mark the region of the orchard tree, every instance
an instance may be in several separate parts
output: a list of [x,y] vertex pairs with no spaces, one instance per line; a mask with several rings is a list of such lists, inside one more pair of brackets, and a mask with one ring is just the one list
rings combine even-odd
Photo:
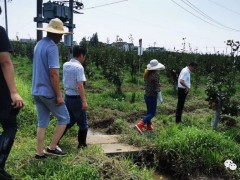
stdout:
[[98,36],[97,32],[94,34],[93,35],[90,39],[90,42],[89,42],[91,46],[97,46],[99,43]]
[[116,88],[116,93],[118,94],[122,94],[122,85],[124,77],[125,59],[125,52],[121,49],[114,47],[109,47],[102,51],[104,59],[101,64],[100,64],[103,70],[103,74],[104,76],[108,81],[113,83]]
[[214,129],[217,128],[218,123],[220,119],[220,116],[222,112],[226,106],[229,106],[231,97],[235,94],[236,90],[236,76],[237,70],[236,66],[235,55],[237,54],[239,46],[239,42],[233,42],[232,40],[228,40],[227,45],[231,47],[231,53],[230,55],[227,59],[223,56],[219,56],[217,62],[219,62],[211,67],[211,72],[208,76],[207,79],[208,79],[206,92],[207,96],[208,96],[206,100],[209,102],[210,108],[214,109],[215,111],[215,116],[212,125]]
[[80,43],[78,44],[81,46],[85,48],[87,48],[88,44],[86,38],[87,37],[83,37]]

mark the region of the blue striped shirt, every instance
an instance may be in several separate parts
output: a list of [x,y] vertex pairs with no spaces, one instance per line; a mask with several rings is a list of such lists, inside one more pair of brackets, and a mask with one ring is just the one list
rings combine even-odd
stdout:
[[59,54],[58,47],[54,41],[48,37],[45,37],[37,43],[34,49],[33,66],[32,90],[32,95],[37,96],[39,96],[56,97],[50,78],[50,73],[49,69],[56,69],[58,70],[60,66],[59,63]]

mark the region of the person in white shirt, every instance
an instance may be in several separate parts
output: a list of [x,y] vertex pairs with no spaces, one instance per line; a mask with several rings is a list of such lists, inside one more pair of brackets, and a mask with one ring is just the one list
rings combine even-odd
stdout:
[[196,62],[191,62],[190,64],[181,70],[178,80],[178,99],[176,113],[176,123],[180,123],[182,122],[181,117],[182,117],[182,113],[184,106],[185,100],[188,94],[189,90],[191,86],[190,75],[190,73],[195,71],[197,67],[198,66]]
[[78,144],[77,149],[83,148],[87,146],[86,141],[87,134],[88,130],[88,122],[86,112],[88,106],[87,101],[87,99],[85,93],[84,83],[87,81],[85,76],[83,64],[85,60],[87,51],[86,49],[80,46],[74,46],[73,49],[73,58],[63,64],[63,82],[65,93],[65,101],[70,117],[70,122],[65,130],[64,134],[75,124],[79,125],[78,136]]

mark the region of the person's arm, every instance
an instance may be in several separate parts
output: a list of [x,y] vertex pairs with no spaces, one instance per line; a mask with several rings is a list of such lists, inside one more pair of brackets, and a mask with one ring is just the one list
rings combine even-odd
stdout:
[[87,102],[85,94],[85,90],[84,87],[83,82],[79,82],[77,83],[78,91],[78,92],[81,98],[82,102],[82,110],[85,111],[87,110],[87,105],[88,107]]
[[189,89],[189,87],[188,87],[183,79],[180,79],[180,84],[185,87],[185,93],[188,93]]
[[14,77],[14,68],[12,62],[10,58],[10,56],[9,52],[0,52],[0,63],[2,71],[4,75],[5,80],[7,84],[8,88],[9,89],[12,101],[12,106],[13,104],[14,108],[19,108],[23,107],[24,104],[22,99],[20,95],[18,94]]
[[61,91],[60,84],[59,76],[59,72],[57,68],[51,68],[49,69],[50,73],[50,80],[54,91],[57,99],[55,100],[57,100],[56,104],[59,105],[63,104],[64,103]]

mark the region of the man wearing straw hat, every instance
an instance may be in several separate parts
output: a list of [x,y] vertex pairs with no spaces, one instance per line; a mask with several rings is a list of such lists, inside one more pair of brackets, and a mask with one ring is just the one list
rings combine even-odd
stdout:
[[[32,94],[36,105],[37,113],[38,126],[37,131],[37,152],[34,158],[38,159],[47,158],[46,154],[49,154],[57,156],[64,156],[65,154],[57,145],[57,144],[70,120],[70,118],[66,107],[61,93],[59,73],[59,53],[58,48],[56,44],[60,42],[63,34],[70,34],[64,30],[63,22],[57,18],[51,20],[46,28],[37,28],[38,30],[42,30],[47,32],[47,36],[45,37],[37,43],[34,49],[33,66],[32,90]],[[50,120],[50,112],[57,118],[57,125],[50,144],[47,148],[45,153],[44,146],[44,142],[45,132]]]
[[[23,101],[20,95],[18,94],[14,78],[14,69],[9,52],[12,52],[13,50],[6,32],[4,28],[0,25],[0,90],[0,123],[3,130],[0,136],[0,180],[7,179],[12,179],[12,176],[5,171],[5,163],[7,159],[13,145],[17,130],[17,115],[19,111],[24,105]],[[0,7],[0,15],[1,13],[1,5]]]

